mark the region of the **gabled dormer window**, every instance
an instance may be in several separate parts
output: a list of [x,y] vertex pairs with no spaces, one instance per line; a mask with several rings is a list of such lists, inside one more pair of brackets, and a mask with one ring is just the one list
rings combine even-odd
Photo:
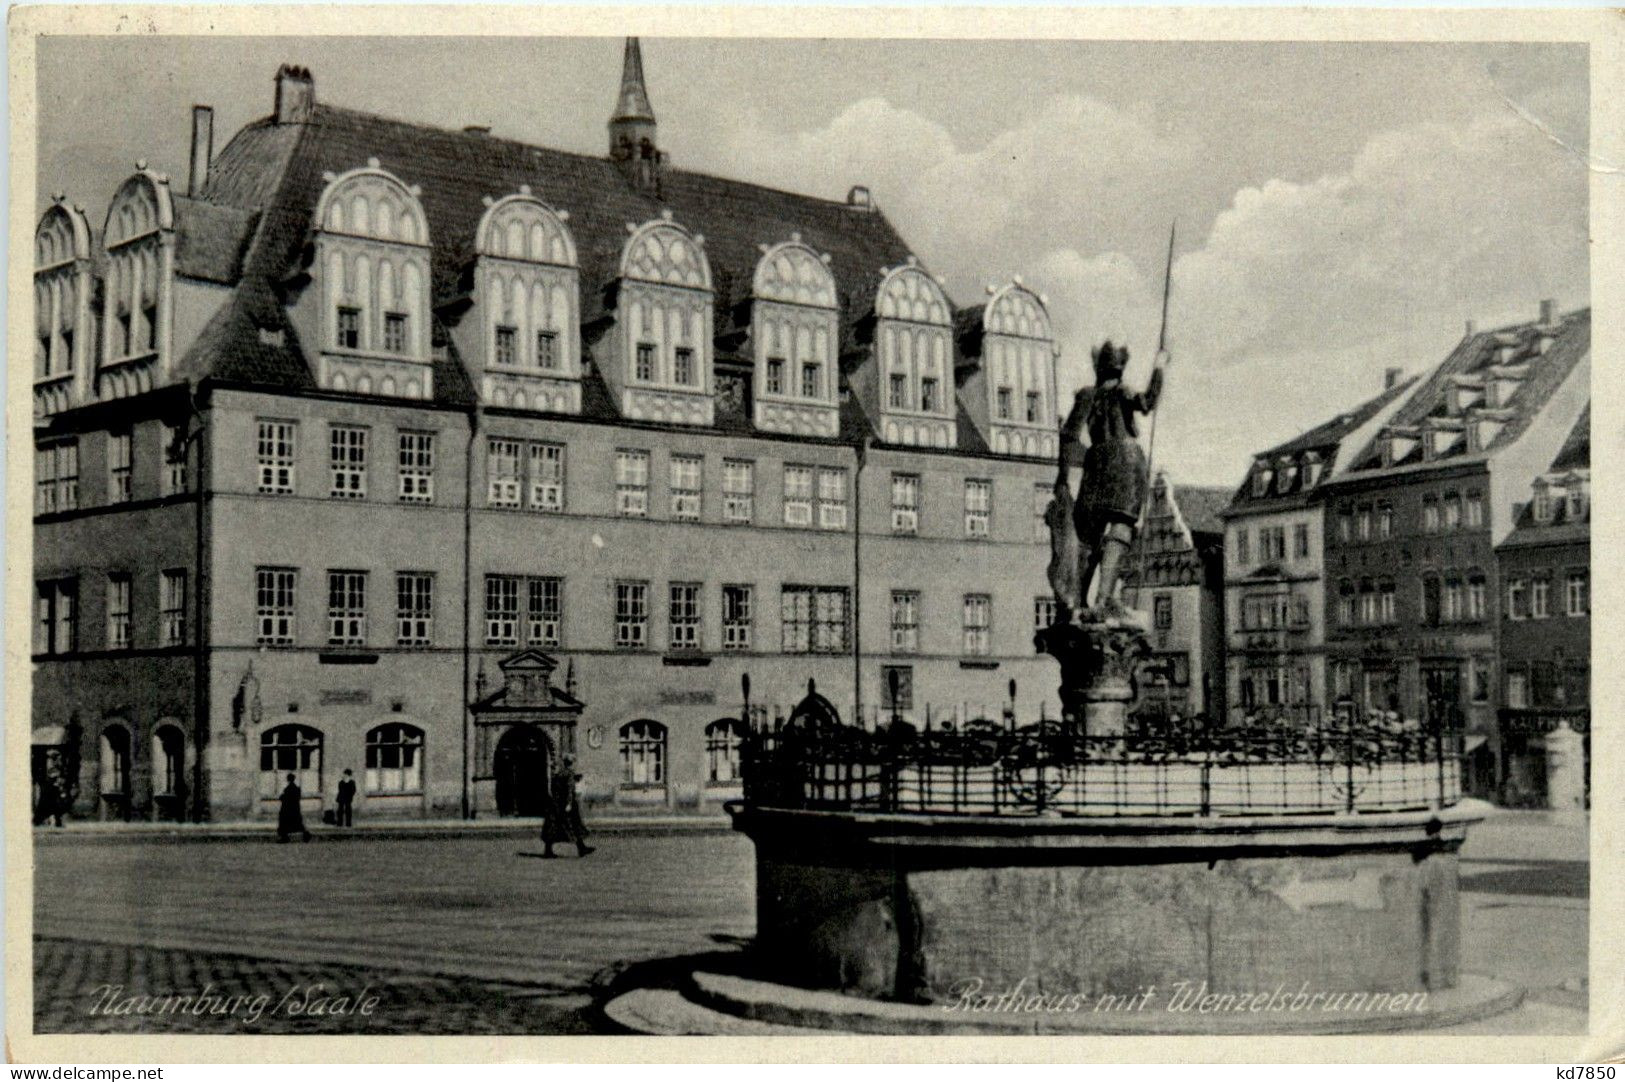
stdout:
[[712,277],[702,238],[674,222],[668,210],[660,218],[629,228],[631,233],[622,251],[614,331],[609,350],[616,358],[601,368],[626,418],[689,424],[710,424],[714,418]]
[[[881,407],[883,439],[891,443],[946,447],[954,443],[954,425],[950,397],[940,392],[952,375],[952,352],[951,309],[941,285],[912,262],[886,272],[876,296],[875,354],[889,394]],[[927,399],[926,381],[934,382],[936,388]]]
[[839,313],[835,283],[826,257],[802,242],[799,234],[792,234],[791,241],[764,247],[752,280],[751,337],[759,391],[754,402],[753,422],[761,429],[832,437],[838,429],[837,381],[825,375],[835,371]]
[[568,215],[537,200],[525,185],[517,193],[486,201],[487,210],[476,228],[478,316],[464,321],[471,328],[463,333],[464,352],[481,362],[480,397],[492,404],[539,411],[575,413],[580,411],[579,276],[576,247],[566,223]]
[[90,228],[82,212],[59,197],[41,219],[35,235],[34,289],[36,358],[35,367],[35,411],[43,417],[69,407],[74,401],[74,377],[84,368],[75,347],[81,327],[88,330],[90,317],[91,265]]
[[[1048,457],[1054,452],[1052,405],[1056,399],[1054,365],[1056,354],[1051,325],[1043,298],[1017,281],[994,291],[982,314],[982,372],[965,387],[968,395],[974,389],[978,402],[967,401],[966,408],[976,418],[990,417],[988,441],[995,452]],[[1012,410],[1011,398],[1020,405]]]
[[103,274],[105,312],[101,369],[95,389],[100,396],[117,397],[148,389],[167,368],[168,323],[171,306],[176,214],[166,178],[143,167],[120,187],[110,206],[104,233],[106,262]]
[[1536,522],[1548,522],[1551,517],[1552,504],[1549,487],[1544,480],[1538,480],[1534,483],[1532,505],[1532,516]]
[[325,341],[332,344],[321,354],[319,381],[326,389],[417,399],[432,398],[433,390],[428,324],[430,255],[427,222],[416,190],[370,159],[366,166],[336,176],[331,174],[317,207],[316,264],[320,269]]

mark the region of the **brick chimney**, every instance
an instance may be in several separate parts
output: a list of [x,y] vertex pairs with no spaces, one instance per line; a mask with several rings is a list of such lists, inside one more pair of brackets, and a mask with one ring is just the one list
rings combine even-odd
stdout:
[[1401,367],[1390,366],[1385,369],[1384,382],[1384,389],[1391,389],[1399,383],[1404,371]]
[[1539,323],[1544,326],[1551,326],[1557,321],[1558,303],[1556,299],[1543,299],[1539,305],[1540,314]]
[[284,64],[279,68],[275,83],[275,119],[278,124],[294,124],[307,122],[311,117],[315,103],[314,82],[310,69],[299,66]]
[[192,116],[192,132],[188,196],[197,198],[207,185],[212,154],[213,130],[213,110],[210,106],[194,105]]

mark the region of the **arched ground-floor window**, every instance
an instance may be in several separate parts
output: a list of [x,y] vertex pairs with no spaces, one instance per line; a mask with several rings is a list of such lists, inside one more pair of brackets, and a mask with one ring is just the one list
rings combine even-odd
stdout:
[[662,724],[648,719],[641,719],[624,724],[620,730],[620,754],[623,772],[622,783],[624,787],[637,788],[663,786],[666,781],[667,728]]
[[707,725],[705,732],[708,783],[712,785],[734,785],[740,780],[740,751],[743,739],[743,731],[739,719],[721,718]]
[[293,774],[303,796],[314,797],[322,793],[323,734],[318,730],[307,725],[285,724],[266,730],[261,737],[260,778],[260,797],[274,798],[279,796],[287,782],[287,774]]
[[388,723],[373,728],[366,735],[365,760],[365,792],[370,795],[420,793],[423,788],[423,766],[424,732],[417,727],[402,723]]
[[153,734],[151,762],[153,799],[157,815],[161,818],[183,820],[187,787],[185,765],[185,736],[179,725],[170,720],[160,722]]

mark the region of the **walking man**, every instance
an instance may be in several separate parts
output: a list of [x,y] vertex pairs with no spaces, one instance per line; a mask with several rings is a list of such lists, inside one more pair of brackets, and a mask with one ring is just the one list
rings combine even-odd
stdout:
[[560,842],[568,842],[576,848],[578,858],[588,855],[595,850],[585,842],[586,831],[580,814],[577,785],[582,776],[574,770],[574,758],[567,756],[562,760],[561,769],[550,778],[549,800],[543,827],[544,857],[554,857],[553,846]]
[[350,769],[345,769],[341,780],[338,785],[336,795],[336,827],[353,827],[353,804],[356,792],[356,786]]

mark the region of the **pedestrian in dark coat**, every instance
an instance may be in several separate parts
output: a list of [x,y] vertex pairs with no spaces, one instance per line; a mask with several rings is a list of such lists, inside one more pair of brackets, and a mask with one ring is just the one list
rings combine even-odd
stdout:
[[336,791],[336,807],[335,824],[340,827],[353,827],[353,805],[356,793],[356,787],[351,770],[345,769]]
[[580,812],[577,785],[582,776],[574,771],[573,758],[565,757],[561,769],[550,778],[549,800],[543,828],[544,856],[553,857],[553,844],[564,842],[572,844],[581,858],[595,850],[585,842],[586,832]]
[[278,824],[278,842],[285,842],[295,833],[302,835],[302,840],[308,842],[311,836],[303,820],[301,801],[302,793],[292,772],[287,775],[288,784],[281,793]]

